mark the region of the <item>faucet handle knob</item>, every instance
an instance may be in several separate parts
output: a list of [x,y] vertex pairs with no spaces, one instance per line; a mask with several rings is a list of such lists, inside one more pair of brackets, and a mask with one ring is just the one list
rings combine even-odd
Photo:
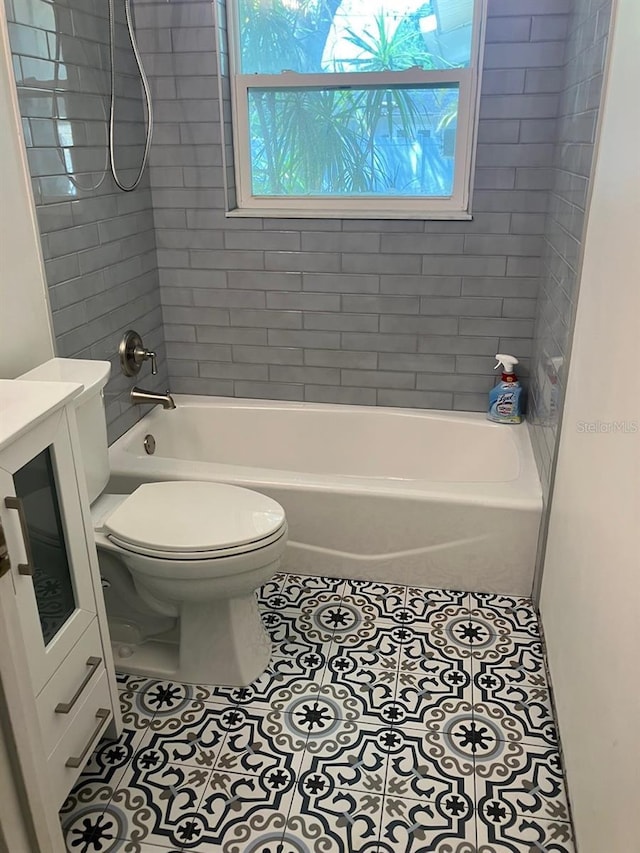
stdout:
[[141,351],[136,353],[137,356],[139,356],[141,364],[145,360],[151,359],[151,369],[152,375],[157,375],[157,360],[156,353],[153,351],[145,349],[141,349]]
[[127,376],[134,376],[138,374],[144,361],[151,360],[152,375],[157,375],[157,360],[156,353],[145,348],[142,340],[139,334],[133,330],[128,330],[124,335],[119,346],[119,356],[122,372]]

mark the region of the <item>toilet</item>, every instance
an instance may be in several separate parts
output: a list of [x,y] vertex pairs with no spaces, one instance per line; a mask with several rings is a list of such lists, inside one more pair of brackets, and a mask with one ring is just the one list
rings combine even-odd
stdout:
[[258,611],[256,592],[278,569],[287,541],[287,524],[283,508],[273,499],[248,489],[209,481],[178,481],[142,483],[130,496],[104,493],[109,477],[108,450],[103,392],[111,368],[108,362],[55,358],[19,378],[26,380],[80,382],[85,388],[75,400],[79,438],[116,668],[124,672],[199,684],[246,686],[264,671],[270,659],[271,644]]

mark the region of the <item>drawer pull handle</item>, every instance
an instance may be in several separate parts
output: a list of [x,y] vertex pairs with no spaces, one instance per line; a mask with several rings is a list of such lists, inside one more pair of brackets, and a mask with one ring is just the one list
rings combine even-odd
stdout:
[[33,576],[35,569],[33,558],[31,550],[30,537],[23,501],[17,497],[9,496],[5,498],[5,508],[17,510],[27,559],[27,563],[18,564],[18,572],[22,575]]
[[91,668],[79,686],[76,692],[69,702],[65,703],[59,703],[55,708],[55,713],[66,714],[70,712],[79,698],[99,666],[102,662],[101,657],[91,657],[87,658],[86,665]]
[[98,721],[98,724],[89,739],[85,747],[80,755],[69,757],[65,763],[65,767],[76,768],[82,766],[90,750],[102,729],[105,721],[112,715],[110,709],[99,708],[95,716]]

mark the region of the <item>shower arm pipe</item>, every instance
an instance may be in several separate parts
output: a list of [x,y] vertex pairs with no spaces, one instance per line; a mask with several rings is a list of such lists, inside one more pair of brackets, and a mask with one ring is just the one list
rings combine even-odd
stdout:
[[119,178],[115,161],[115,117],[116,89],[115,47],[116,35],[114,0],[108,0],[110,36],[110,74],[111,88],[109,124],[109,159],[112,175],[115,183],[122,191],[130,192],[136,189],[140,183],[148,161],[153,131],[153,109],[150,89],[149,85],[137,44],[131,8],[131,0],[124,0],[124,5],[128,34],[143,88],[147,118],[144,150],[140,169],[133,183],[129,185],[124,184]]

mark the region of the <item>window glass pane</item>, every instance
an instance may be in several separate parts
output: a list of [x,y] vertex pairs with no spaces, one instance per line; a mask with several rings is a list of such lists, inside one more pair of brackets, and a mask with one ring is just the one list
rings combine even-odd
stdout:
[[442,69],[468,66],[470,62],[472,25],[474,0],[314,0],[238,0],[240,47],[240,74],[270,74],[288,70],[304,73],[350,72],[376,72],[390,70],[403,70],[416,66],[425,69]]
[[443,87],[328,89],[249,89],[249,117],[252,196],[417,196],[450,197],[453,189],[453,164],[458,105],[458,86]]

